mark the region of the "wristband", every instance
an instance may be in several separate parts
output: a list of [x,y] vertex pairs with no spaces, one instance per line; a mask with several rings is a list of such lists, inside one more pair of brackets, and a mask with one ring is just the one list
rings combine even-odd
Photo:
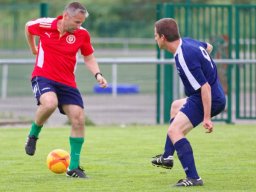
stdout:
[[103,73],[98,72],[95,74],[95,75],[96,80],[98,75],[104,76],[101,74]]

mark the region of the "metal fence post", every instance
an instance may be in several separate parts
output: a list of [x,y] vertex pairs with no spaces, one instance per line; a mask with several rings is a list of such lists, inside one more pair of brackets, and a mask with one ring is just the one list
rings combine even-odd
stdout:
[[1,90],[2,92],[1,97],[2,99],[6,99],[7,97],[7,89],[8,85],[7,87],[8,81],[8,65],[6,64],[3,65],[2,78],[2,90]]
[[232,75],[232,70],[233,66],[231,65],[229,65],[227,71],[228,69],[227,73],[228,79],[228,87],[227,102],[227,118],[226,123],[232,123],[232,78],[233,80]]
[[[159,124],[160,124],[161,116],[161,64],[156,64],[156,123]],[[162,4],[157,4],[156,11],[156,18],[157,20],[161,18],[162,12]],[[161,57],[161,53],[159,48],[157,44],[156,46],[157,54],[157,59],[160,59]]]
[[48,4],[46,3],[40,3],[40,16],[43,17],[47,17],[48,15]]
[[[164,111],[164,123],[169,123],[170,117],[170,107],[171,103],[173,100],[173,66],[171,65],[165,65],[164,68],[164,81],[163,79],[164,85],[164,107],[163,105]],[[174,6],[171,4],[166,4],[164,8],[164,16],[167,17],[174,17]],[[173,55],[170,53],[166,51],[165,50],[164,58],[173,58]]]
[[112,96],[115,97],[117,96],[117,64],[115,63],[113,64],[112,65]]

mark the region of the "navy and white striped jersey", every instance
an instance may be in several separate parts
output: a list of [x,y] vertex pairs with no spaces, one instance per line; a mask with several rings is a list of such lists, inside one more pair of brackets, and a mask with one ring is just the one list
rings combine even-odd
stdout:
[[[207,43],[198,41],[190,38],[181,38],[180,44],[177,49],[174,55],[177,69],[179,75],[184,85],[185,89],[185,94],[188,96],[195,94],[200,94],[200,90],[201,86],[208,82],[212,88],[212,93],[214,88],[219,89],[220,84],[219,83],[217,75],[217,70],[216,65],[209,55],[206,50],[207,46]],[[216,82],[219,85],[215,86]]]

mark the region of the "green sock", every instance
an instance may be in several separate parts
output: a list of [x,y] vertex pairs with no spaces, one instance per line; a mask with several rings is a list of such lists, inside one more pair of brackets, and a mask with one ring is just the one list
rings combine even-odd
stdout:
[[71,156],[69,168],[70,170],[78,168],[80,161],[80,154],[82,146],[84,142],[84,138],[77,138],[71,137],[69,138],[70,144],[70,151],[71,149],[70,156]]
[[39,134],[41,130],[41,129],[43,126],[44,125],[40,126],[38,125],[34,122],[33,121],[30,131],[29,136],[35,136],[37,139]]

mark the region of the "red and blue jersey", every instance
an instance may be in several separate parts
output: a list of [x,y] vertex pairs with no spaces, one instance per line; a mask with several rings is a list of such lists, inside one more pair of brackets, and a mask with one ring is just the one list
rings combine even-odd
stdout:
[[63,18],[60,15],[56,18],[41,18],[27,22],[28,31],[31,34],[39,37],[38,48],[38,54],[36,59],[36,63],[33,70],[32,74],[32,78],[38,76],[44,77],[63,84],[73,87],[77,87],[75,79],[75,71],[78,59],[79,49],[84,57],[85,56],[91,55],[94,51],[90,41],[90,36],[89,32],[85,29],[81,27],[72,33],[67,32],[62,36],[60,38],[60,34],[57,28],[57,21]]

